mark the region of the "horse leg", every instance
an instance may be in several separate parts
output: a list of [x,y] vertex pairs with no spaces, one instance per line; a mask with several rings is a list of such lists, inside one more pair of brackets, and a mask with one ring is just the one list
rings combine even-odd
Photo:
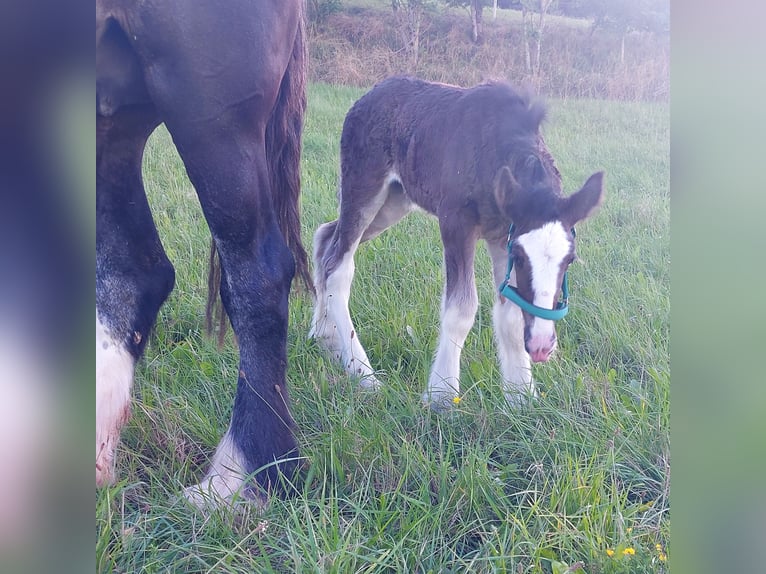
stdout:
[[238,120],[249,111],[260,109],[251,102],[245,102],[215,118],[215,126],[173,122],[168,125],[197,193],[219,255],[221,266],[220,296],[239,344],[240,358],[237,387],[230,424],[212,459],[209,470],[200,483],[184,490],[187,498],[200,507],[226,502],[239,493],[242,497],[262,501],[268,492],[279,487],[280,474],[291,477],[297,466],[297,447],[293,433],[294,424],[289,411],[286,383],[288,310],[288,295],[295,270],[294,260],[280,229],[272,201],[265,143],[265,121],[249,123]]
[[[501,238],[496,240],[487,241],[488,250],[492,261],[495,292],[495,301],[493,305],[493,325],[499,360],[503,380],[504,394],[509,403],[516,405],[521,404],[524,395],[535,395],[535,388],[531,371],[531,361],[524,344],[524,321],[521,309],[516,305],[506,300],[497,292],[497,288],[505,279],[508,262],[506,239]],[[515,285],[515,269],[511,275],[511,280]]]
[[96,483],[100,486],[114,481],[114,453],[122,426],[130,416],[130,397],[135,363],[142,354],[159,309],[174,286],[174,270],[162,247],[144,191],[141,172],[142,155],[146,140],[158,123],[154,109],[148,105],[121,110],[111,117],[97,116],[97,185],[96,208],[97,229],[96,250]]
[[389,185],[388,194],[382,206],[370,224],[365,230],[360,241],[360,244],[373,239],[397,223],[414,209],[414,203],[406,196],[403,187],[399,184],[394,182]]
[[478,306],[478,301],[473,266],[478,235],[475,228],[458,213],[451,216],[440,216],[440,228],[444,249],[444,261],[446,277],[445,287],[441,307],[441,327],[436,355],[429,377],[427,390],[422,397],[423,402],[436,410],[446,409],[459,394],[460,357],[464,342],[473,324]]
[[[317,294],[310,336],[315,338],[341,363],[349,374],[360,378],[360,384],[365,388],[377,388],[381,383],[375,376],[366,353],[360,342],[351,320],[348,304],[355,266],[354,255],[359,244],[376,236],[403,218],[413,208],[398,182],[387,181],[380,188],[358,185],[348,176],[344,181],[339,220],[320,225],[314,237],[315,285]],[[349,190],[353,190],[355,195],[350,195]]]

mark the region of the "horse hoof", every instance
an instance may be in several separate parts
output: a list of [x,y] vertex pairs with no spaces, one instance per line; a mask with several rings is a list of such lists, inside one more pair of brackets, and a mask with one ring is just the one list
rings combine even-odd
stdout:
[[370,375],[365,375],[360,378],[359,384],[362,389],[372,391],[377,391],[382,388],[383,384],[374,374],[368,374]]
[[504,391],[504,394],[506,401],[510,408],[518,410],[527,406],[533,401],[538,398],[538,394],[535,388],[531,388],[531,389]]
[[96,487],[99,488],[110,486],[116,482],[115,448],[116,438],[111,438],[101,442],[101,448],[97,449],[96,458]]
[[200,511],[207,513],[224,508],[232,509],[239,504],[247,504],[253,506],[259,511],[265,510],[268,504],[268,500],[255,494],[247,487],[243,477],[237,487],[229,476],[227,481],[221,480],[219,476],[207,477],[200,483],[184,488],[183,497]]
[[459,400],[458,395],[452,392],[440,391],[431,392],[427,391],[422,394],[421,400],[422,404],[437,413],[445,413],[452,410]]
[[233,440],[231,431],[227,430],[217,448],[209,469],[207,473],[200,483],[184,489],[184,497],[195,506],[202,510],[210,510],[214,508],[225,506],[231,506],[233,502],[240,501],[255,500],[258,494],[253,489],[248,487],[246,479],[247,473],[245,469],[244,456]]
[[96,467],[96,488],[103,488],[112,485],[115,481],[115,475],[113,463],[97,460]]

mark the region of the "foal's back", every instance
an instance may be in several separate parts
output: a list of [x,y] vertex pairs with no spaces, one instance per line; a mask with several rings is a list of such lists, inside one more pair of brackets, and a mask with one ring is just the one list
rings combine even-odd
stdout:
[[[538,149],[538,127],[544,114],[544,108],[530,102],[529,98],[517,93],[506,83],[488,83],[469,88],[429,82],[409,77],[394,77],[381,82],[356,102],[346,116],[341,137],[341,176],[343,182],[364,180],[370,184],[353,187],[379,189],[385,180],[398,180],[411,200],[426,211],[436,214],[445,198],[459,201],[472,200],[482,203],[492,195],[490,191],[496,175],[512,154],[526,147],[533,153]],[[360,193],[351,188],[345,193]]]

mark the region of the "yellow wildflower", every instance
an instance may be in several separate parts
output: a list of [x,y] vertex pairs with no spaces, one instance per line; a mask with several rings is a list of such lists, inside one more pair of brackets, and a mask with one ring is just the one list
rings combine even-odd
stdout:
[[634,555],[635,553],[635,549],[631,547],[626,547],[628,548],[623,549],[622,554],[625,555]]
[[667,556],[664,552],[660,552],[659,555],[659,560],[662,562],[666,562],[667,558]]
[[614,550],[607,548],[606,550],[606,554],[610,557],[612,557],[614,554]]
[[459,397],[454,397],[452,401],[455,405],[458,405],[461,401],[462,399]]

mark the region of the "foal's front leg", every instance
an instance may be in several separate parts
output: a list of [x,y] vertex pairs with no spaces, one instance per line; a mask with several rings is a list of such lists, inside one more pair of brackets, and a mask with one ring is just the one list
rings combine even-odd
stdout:
[[[536,392],[531,370],[531,361],[524,344],[524,321],[521,309],[516,305],[504,299],[497,291],[497,287],[504,281],[508,262],[508,256],[504,240],[487,243],[493,266],[493,273],[496,295],[493,307],[493,325],[505,396],[511,405],[521,405],[525,396],[535,396]],[[511,283],[515,285],[515,269],[511,274]]]
[[427,389],[422,398],[424,403],[437,410],[449,407],[454,399],[459,396],[460,357],[465,340],[473,324],[478,305],[478,300],[473,267],[477,237],[473,228],[463,225],[460,221],[451,226],[449,218],[440,219],[440,226],[444,248],[444,257],[446,280],[441,309],[441,328],[436,355],[430,374]]

